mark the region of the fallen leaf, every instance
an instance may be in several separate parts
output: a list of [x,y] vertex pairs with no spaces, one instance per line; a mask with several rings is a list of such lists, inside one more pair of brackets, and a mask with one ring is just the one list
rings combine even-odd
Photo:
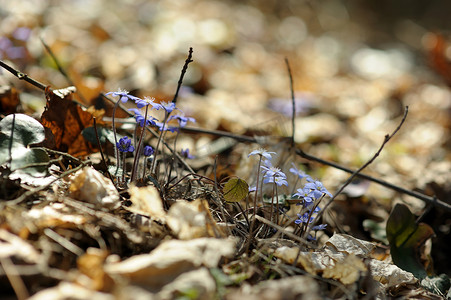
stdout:
[[224,236],[223,232],[217,225],[210,213],[208,207],[208,201],[197,199],[191,202],[181,201],[174,203],[169,210],[167,218],[167,223],[169,227],[176,235],[179,239],[186,240],[202,237],[215,237]]
[[249,187],[247,183],[243,180],[239,178],[232,178],[224,185],[223,190],[224,197],[226,201],[231,202],[239,202],[246,198],[249,192]]
[[114,282],[112,278],[104,272],[103,265],[108,256],[108,252],[97,248],[88,248],[85,254],[81,256],[77,259],[77,266],[79,271],[87,276],[92,280],[89,288],[98,291],[111,291],[114,286]]
[[331,267],[326,268],[323,272],[323,278],[331,278],[336,279],[346,285],[351,284],[357,281],[360,277],[361,272],[367,271],[365,265],[361,259],[352,254],[347,256],[343,261],[338,261]]
[[71,196],[76,199],[95,204],[98,206],[114,209],[120,206],[120,199],[119,194],[112,182],[96,170],[90,167],[86,167],[76,172],[71,179],[71,183],[69,189]]
[[319,296],[320,292],[318,284],[314,279],[308,276],[292,276],[276,280],[268,280],[261,282],[257,285],[252,287],[248,285],[243,285],[237,292],[233,292],[228,295],[226,299],[235,300],[242,299],[255,300],[259,299],[268,300],[297,299],[323,299]]
[[158,221],[162,223],[166,223],[166,217],[167,215],[163,207],[163,203],[160,197],[159,191],[153,186],[139,187],[132,185],[129,189],[130,196],[130,200],[132,205],[125,208],[133,213],[146,216]]
[[45,289],[33,295],[33,296],[27,299],[32,300],[49,300],[47,299],[60,300],[70,299],[77,300],[91,299],[102,300],[112,300],[116,299],[114,295],[100,292],[96,291],[80,286],[79,284],[62,281],[57,286]]
[[3,114],[7,115],[16,112],[20,102],[19,96],[16,89],[14,87],[8,86],[0,86],[0,112]]
[[201,266],[201,268],[191,271],[183,273],[177,277],[171,282],[163,287],[161,291],[157,294],[160,299],[180,299],[184,297],[190,299],[202,299],[206,300],[213,299],[216,291],[216,283],[207,268]]
[[105,271],[111,276],[122,276],[132,284],[145,285],[147,289],[157,291],[183,273],[195,270],[203,266],[209,268],[217,266],[221,258],[226,257],[231,257],[235,251],[235,240],[230,239],[200,238],[187,241],[175,240],[166,241],[161,244],[149,254],[142,254],[133,256],[123,261],[114,263],[107,263],[104,267]]
[[49,91],[46,93],[47,101],[45,109],[41,117],[41,121],[43,125],[51,130],[53,137],[47,137],[48,140],[54,138],[56,150],[63,151],[74,156],[85,156],[95,151],[96,147],[85,140],[81,133],[84,129],[93,125],[93,118],[92,114],[83,109],[80,105],[72,101],[72,93],[76,90],[72,87],[61,90]]

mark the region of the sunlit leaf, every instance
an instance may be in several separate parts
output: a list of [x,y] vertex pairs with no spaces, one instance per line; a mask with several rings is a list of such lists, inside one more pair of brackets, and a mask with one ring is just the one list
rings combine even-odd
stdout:
[[24,114],[10,114],[0,121],[0,164],[10,161],[9,169],[14,170],[21,169],[27,173],[36,176],[43,176],[46,172],[47,166],[44,164],[49,161],[49,156],[43,149],[37,148],[29,148],[29,144],[36,144],[42,142],[45,136],[44,131],[44,127],[36,120]]
[[[24,114],[11,114],[3,118],[0,122],[0,129],[1,135],[9,140],[12,135],[13,143],[13,147],[17,145],[25,147],[31,144],[39,143],[43,141],[45,137],[44,128],[38,121],[31,117]],[[13,125],[15,130],[12,132]]]
[[427,276],[427,274],[419,259],[419,249],[434,233],[431,227],[427,224],[415,222],[415,217],[405,205],[401,204],[397,204],[394,208],[387,222],[387,226],[386,230],[387,234],[387,238],[389,242],[391,255],[394,263],[401,268],[414,274],[418,278],[423,278]]
[[42,124],[46,127],[50,129],[54,137],[56,150],[64,151],[74,156],[85,156],[95,151],[97,145],[89,143],[82,135],[82,130],[93,125],[93,115],[76,103],[72,101],[72,89],[68,88],[47,93],[47,100],[46,108],[41,117]]
[[245,199],[248,194],[249,187],[247,183],[243,180],[239,178],[232,178],[224,185],[223,190],[224,197],[226,201],[231,202],[238,202],[244,199]]

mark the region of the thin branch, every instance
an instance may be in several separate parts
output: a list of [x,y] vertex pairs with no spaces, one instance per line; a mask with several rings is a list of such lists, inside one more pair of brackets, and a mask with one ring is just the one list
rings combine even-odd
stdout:
[[179,91],[183,82],[183,79],[188,67],[189,63],[193,62],[192,57],[193,49],[194,48],[190,47],[188,56],[182,69],[180,77],[178,83],[176,92],[172,101],[174,103],[176,103],[178,97]]
[[400,129],[404,123],[407,117],[408,113],[408,106],[406,106],[404,115],[401,121],[397,127],[392,133],[391,135],[386,135],[383,142],[376,153],[363,165],[357,170],[352,173],[352,174],[345,182],[340,188],[326,204],[323,208],[318,214],[315,218],[312,223],[309,224],[308,230],[303,233],[307,235],[320,218],[321,216],[332,203],[335,199],[352,181],[360,172],[371,164],[378,157],[385,146],[390,140]]
[[45,91],[46,87],[46,85],[42,84],[42,83],[31,78],[26,74],[19,71],[13,68],[1,60],[0,61],[0,66],[2,67],[11,73],[19,79],[21,80],[25,80],[25,81],[42,90]]
[[[368,180],[395,191],[414,197],[445,211],[451,212],[451,205],[435,197],[432,197],[413,191],[404,188],[385,181],[360,172],[355,175],[357,177]],[[216,136],[235,138],[237,141],[255,143],[260,144],[260,139],[258,138],[231,133],[222,131],[203,129],[191,127],[186,127],[181,130],[188,133],[199,133],[210,134]],[[356,171],[333,162],[325,160],[309,154],[300,149],[296,149],[295,152],[299,156],[310,161],[314,161],[343,171],[352,174]]]
[[290,81],[290,87],[292,103],[292,130],[291,143],[291,147],[294,148],[295,143],[294,139],[295,135],[295,118],[296,112],[295,99],[294,90],[293,79],[291,69],[289,63],[288,58],[285,58],[285,61],[289,77]]

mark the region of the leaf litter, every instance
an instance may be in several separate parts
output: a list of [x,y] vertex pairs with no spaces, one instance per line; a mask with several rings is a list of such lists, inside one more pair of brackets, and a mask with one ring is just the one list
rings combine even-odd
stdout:
[[[407,271],[405,265],[393,264],[393,242],[387,245],[384,235],[373,228],[378,223],[383,230],[397,202],[407,203],[414,214],[430,225],[437,236],[425,242],[421,236],[397,246],[414,266],[424,268],[428,275],[449,273],[446,240],[449,235],[449,213],[428,208],[423,201],[371,185],[339,195],[320,218],[328,226],[307,242],[294,224],[301,200],[291,198],[296,179],[287,177],[289,187],[265,185],[257,191],[263,197],[253,215],[250,190],[257,181],[258,161],[245,158],[257,146],[246,144],[235,138],[256,140],[278,155],[271,162],[285,174],[293,162],[300,163],[290,155],[288,137],[291,131],[291,101],[283,56],[288,56],[294,68],[294,80],[300,92],[296,94],[296,145],[316,156],[358,168],[384,136],[397,125],[404,105],[409,105],[410,115],[400,133],[385,147],[377,163],[368,168],[369,174],[408,188],[417,188],[442,200],[448,197],[448,170],[449,88],[437,78],[424,76],[424,72],[436,72],[447,84],[449,76],[445,53],[446,37],[427,33],[417,20],[398,27],[398,34],[406,43],[423,33],[427,53],[415,50],[383,45],[349,49],[378,39],[374,31],[356,24],[352,14],[357,4],[322,4],[306,11],[299,3],[288,8],[244,2],[241,6],[197,1],[189,5],[163,1],[158,5],[109,5],[105,14],[103,1],[94,1],[87,15],[86,8],[73,4],[50,6],[50,17],[42,22],[54,22],[44,31],[44,39],[69,71],[71,81],[66,82],[31,34],[25,57],[19,48],[25,43],[8,25],[25,11],[35,18],[45,13],[43,7],[5,4],[10,22],[0,23],[5,35],[2,54],[32,77],[57,86],[78,86],[39,94],[17,81],[2,78],[1,111],[5,122],[17,112],[36,116],[35,104],[47,100],[47,108],[38,120],[45,128],[45,142],[39,146],[19,145],[24,152],[44,151],[12,174],[7,147],[3,145],[1,224],[1,288],[21,299],[128,299],[145,298],[232,299],[351,298],[366,297],[383,299],[398,296],[435,299],[450,289],[447,275],[422,278]],[[196,168],[194,177],[167,147],[160,162],[174,169],[159,167],[145,179],[125,188],[110,178],[98,152],[93,116],[109,166],[115,165],[114,145],[110,126],[113,107],[99,92],[125,87],[138,96],[154,94],[158,102],[171,96],[187,41],[196,40],[195,53],[200,53],[188,70],[177,107],[197,120],[195,128],[175,138],[168,133],[164,138],[176,146],[176,151],[189,148],[197,158],[187,163]],[[334,192],[347,177],[342,172],[302,159],[302,168]],[[118,109],[118,137],[131,136],[130,114]],[[411,54],[432,56],[433,66],[415,66]],[[197,132],[196,128],[221,131],[231,137]],[[282,220],[273,219],[276,203],[283,214]],[[129,172],[134,164],[132,156],[124,156]],[[33,167],[46,170],[42,173],[22,172]],[[160,182],[154,179],[169,174],[177,176]],[[39,67],[30,58],[42,57]],[[62,21],[56,14],[72,15]],[[137,171],[142,171],[142,161],[137,162]],[[251,231],[256,239],[246,240]],[[344,31],[350,40],[341,40]],[[150,20],[143,15],[157,16]]]

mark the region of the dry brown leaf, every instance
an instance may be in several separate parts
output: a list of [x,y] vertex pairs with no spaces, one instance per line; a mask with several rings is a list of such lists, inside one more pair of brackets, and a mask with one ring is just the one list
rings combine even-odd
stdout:
[[81,256],[77,259],[77,266],[80,272],[85,275],[89,277],[92,281],[88,288],[98,291],[111,291],[114,286],[114,282],[112,278],[104,272],[103,265],[108,255],[107,251],[96,248],[88,248],[85,254]]
[[191,271],[183,273],[172,281],[172,282],[164,286],[160,292],[156,295],[161,299],[175,299],[180,296],[180,294],[184,292],[188,292],[192,293],[194,290],[196,293],[196,299],[205,300],[214,299],[216,288],[216,283],[210,272],[207,268],[203,267],[196,270]]
[[221,230],[213,219],[209,211],[207,201],[199,199],[192,202],[182,201],[173,204],[168,212],[167,223],[171,230],[176,234],[179,239],[186,240],[202,237],[213,237],[224,236]]
[[367,271],[365,265],[361,259],[352,254],[349,255],[342,261],[337,262],[331,267],[326,268],[323,272],[323,278],[331,278],[336,279],[340,281],[345,285],[353,283],[357,281],[360,277],[361,272]]
[[276,257],[280,258],[289,264],[293,264],[297,257],[297,265],[303,267],[309,274],[316,275],[321,272],[328,267],[334,265],[334,260],[323,252],[305,252],[301,251],[298,255],[299,249],[298,247],[290,247],[282,246],[284,247],[277,248],[274,253]]
[[35,226],[39,229],[50,227],[64,226],[65,227],[71,227],[75,228],[79,225],[85,224],[88,220],[87,216],[79,214],[74,214],[70,211],[66,205],[62,203],[58,203],[54,202],[42,207],[37,207],[33,208],[26,213],[24,213],[24,218],[28,220],[32,220]]
[[362,257],[368,257],[371,252],[376,248],[375,244],[373,243],[358,239],[352,236],[344,234],[334,234],[326,243],[326,249],[331,251],[334,253],[338,253],[351,254]]
[[125,208],[133,213],[146,216],[158,221],[162,223],[166,223],[166,217],[167,215],[163,207],[163,203],[160,197],[159,191],[153,186],[139,187],[133,185],[129,188],[130,198],[131,203],[132,201],[132,205]]
[[79,300],[93,299],[100,300],[112,300],[116,299],[113,295],[95,291],[91,289],[86,288],[74,283],[65,282],[63,281],[57,285],[57,286],[45,289],[37,293],[28,299],[31,300],[46,300],[50,299],[55,300],[64,300],[68,299]]
[[230,239],[201,238],[187,241],[173,240],[164,242],[149,254],[136,255],[123,261],[115,263],[110,263],[105,265],[105,270],[111,277],[120,276],[134,284],[142,285],[151,290],[158,291],[165,285],[171,282],[181,274],[190,271],[194,270],[202,266],[209,268],[216,267],[222,257],[229,257],[233,255],[235,251],[235,241]]
[[75,156],[85,156],[91,153],[96,149],[95,146],[86,141],[82,135],[82,130],[93,125],[93,118],[92,114],[86,111],[79,105],[72,101],[72,94],[76,89],[72,87],[64,89],[52,91],[47,89],[46,93],[47,101],[45,109],[41,117],[41,121],[43,125],[51,130],[53,137],[46,136],[46,139],[50,140],[54,139],[56,150],[63,151]]
[[249,300],[271,300],[294,299],[322,299],[320,296],[319,287],[316,281],[312,278],[308,276],[293,276],[289,277],[276,280],[269,280],[261,282],[257,286],[251,287],[248,285],[244,285],[236,292],[234,292],[227,296],[227,299],[232,300],[246,299]]
[[[332,278],[340,280],[344,284],[348,284],[356,281],[359,277],[362,271],[366,271],[369,267],[373,279],[389,287],[403,283],[413,283],[417,281],[411,273],[404,271],[395,265],[374,259],[370,256],[375,247],[373,243],[361,240],[345,234],[334,234],[326,243],[324,250],[312,252],[305,252],[301,251],[298,255],[299,247],[279,247],[274,252],[275,256],[290,264],[297,258],[297,265],[303,268],[309,273],[315,275],[322,273],[325,278]],[[363,258],[369,261],[368,267],[363,262]]]
[[34,247],[24,240],[18,236],[9,232],[4,229],[0,229],[0,258],[13,256],[22,260],[29,263],[38,263],[41,259],[41,255],[36,251]]
[[1,86],[0,89],[0,112],[5,115],[11,114],[17,112],[17,108],[20,102],[20,100],[17,91],[14,87],[6,86]]
[[72,197],[79,200],[95,204],[95,205],[112,209],[116,208],[120,206],[120,201],[119,194],[112,182],[96,170],[90,167],[84,167],[84,168],[76,172],[71,179],[71,184],[69,190]]

